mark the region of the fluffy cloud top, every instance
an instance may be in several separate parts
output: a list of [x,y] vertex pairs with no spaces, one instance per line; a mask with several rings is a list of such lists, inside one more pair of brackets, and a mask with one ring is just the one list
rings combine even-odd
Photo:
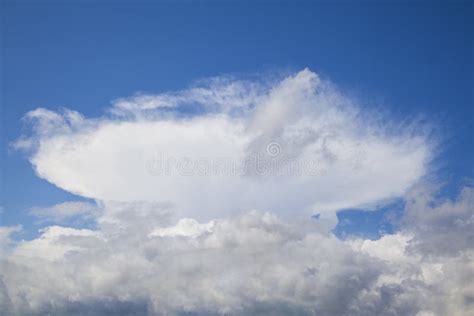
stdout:
[[334,222],[334,212],[342,208],[366,206],[401,195],[426,173],[432,149],[426,135],[418,133],[408,126],[396,125],[360,108],[356,103],[310,70],[306,69],[279,81],[245,81],[222,78],[210,80],[187,90],[157,95],[140,95],[115,101],[106,118],[89,119],[69,109],[59,114],[39,107],[25,116],[33,123],[34,133],[17,141],[17,147],[32,148],[30,160],[39,176],[66,190],[82,196],[103,201],[131,202],[140,200],[167,203],[182,215],[207,220],[237,211],[255,208],[285,214],[309,214],[316,211]]

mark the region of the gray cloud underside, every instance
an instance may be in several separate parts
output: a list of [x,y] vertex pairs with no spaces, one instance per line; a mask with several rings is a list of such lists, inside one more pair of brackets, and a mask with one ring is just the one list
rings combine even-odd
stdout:
[[[207,315],[211,314],[314,315],[467,315],[474,310],[472,266],[474,251],[464,245],[473,239],[473,189],[465,189],[458,200],[432,206],[426,194],[413,193],[406,212],[406,218],[424,214],[416,220],[417,228],[429,224],[432,232],[404,225],[399,233],[385,236],[375,241],[361,239],[342,241],[327,233],[321,233],[313,223],[283,222],[270,213],[250,212],[231,218],[202,224],[190,219],[173,220],[167,211],[160,211],[159,205],[134,204],[107,206],[121,208],[111,216],[99,218],[99,228],[95,231],[55,226],[48,227],[38,239],[10,244],[8,254],[3,257],[1,269],[0,306],[9,315]],[[436,240],[444,239],[453,240],[452,250],[448,250]],[[445,222],[456,223],[460,229],[444,230]],[[443,224],[436,224],[439,217],[444,219]]]

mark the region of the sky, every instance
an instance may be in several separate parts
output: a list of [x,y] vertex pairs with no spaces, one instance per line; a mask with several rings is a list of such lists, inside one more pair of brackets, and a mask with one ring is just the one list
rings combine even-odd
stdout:
[[[268,1],[116,1],[3,1],[1,9],[1,153],[0,250],[0,304],[10,315],[76,315],[86,312],[92,315],[228,314],[415,315],[462,315],[473,309],[472,262],[474,128],[473,85],[473,3],[468,1],[356,1],[352,2]],[[211,167],[223,159],[232,166],[247,166],[240,174],[216,174]],[[290,160],[297,169],[288,174],[274,168],[288,168]],[[208,170],[188,169],[203,160]],[[171,170],[162,169],[165,161],[171,162]]]

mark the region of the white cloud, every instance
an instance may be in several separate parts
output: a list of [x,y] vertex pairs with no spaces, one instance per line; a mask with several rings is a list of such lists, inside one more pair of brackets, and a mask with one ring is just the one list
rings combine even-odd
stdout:
[[230,113],[246,110],[258,103],[263,96],[264,90],[270,83],[255,83],[248,81],[239,80],[229,77],[216,77],[201,81],[199,86],[196,86],[189,89],[175,92],[164,93],[159,95],[152,95],[140,93],[128,98],[120,98],[113,101],[113,106],[110,110],[111,113],[120,116],[128,117],[147,118],[156,114],[155,110],[171,109],[189,105],[202,108],[208,111],[223,113],[221,112]]
[[[62,114],[39,108],[26,116],[34,122],[35,131],[31,137],[23,137],[19,145],[34,144],[30,160],[39,176],[66,190],[82,196],[103,201],[155,201],[174,205],[174,209],[183,216],[206,220],[243,210],[256,208],[294,216],[316,212],[321,213],[321,218],[335,223],[335,211],[342,208],[366,206],[401,195],[425,174],[431,157],[431,144],[423,133],[414,133],[412,128],[397,126],[400,130],[394,133],[395,123],[381,120],[367,110],[363,110],[329,83],[321,79],[314,73],[306,69],[279,82],[252,82],[217,78],[201,86],[177,92],[158,95],[140,95],[130,98],[116,100],[110,111],[112,116],[94,119],[85,118],[71,110]],[[237,175],[226,172],[218,174],[207,168],[213,162],[229,162],[243,172]],[[277,144],[279,152],[272,156],[267,152],[269,144]],[[299,172],[279,173],[280,169],[296,167]],[[165,172],[164,165],[171,160],[169,172]]]
[[[283,223],[273,215],[251,212],[235,218],[213,222],[211,230],[186,236],[186,234],[167,234],[161,237],[139,226],[127,232],[117,229],[109,232],[101,230],[96,232],[55,227],[47,228],[39,239],[20,243],[15,251],[3,264],[3,281],[6,286],[9,305],[5,301],[3,307],[19,314],[39,314],[43,311],[54,314],[66,314],[69,307],[78,304],[91,307],[97,302],[143,302],[147,314],[178,314],[186,312],[248,314],[261,308],[267,314],[304,313],[345,313],[357,299],[358,292],[374,284],[380,271],[378,262],[365,255],[352,251],[350,247],[333,237]],[[160,228],[160,222],[156,222],[152,232]],[[181,221],[174,228],[182,226]]]
[[[416,132],[418,126],[405,127],[386,121],[361,107],[330,84],[307,69],[278,82],[251,82],[217,77],[198,87],[157,95],[139,95],[114,101],[107,117],[91,119],[69,110],[59,113],[39,108],[25,116],[33,122],[33,135],[22,137],[17,147],[30,148],[30,159],[39,176],[68,191],[96,200],[98,206],[71,202],[31,211],[37,215],[60,221],[72,215],[93,216],[98,224],[95,230],[55,226],[44,228],[39,238],[14,242],[8,238],[12,228],[0,228],[0,239],[10,245],[0,261],[0,309],[8,315],[208,315],[216,314],[249,315],[467,315],[474,310],[472,283],[472,230],[473,190],[465,189],[457,200],[433,203],[433,192],[420,185],[413,187],[426,174],[432,155],[432,145],[425,132]],[[330,231],[337,221],[335,213],[340,208],[374,205],[395,197],[405,197],[407,204],[399,233],[376,240],[339,240]],[[217,173],[211,169],[189,170],[189,163],[217,161],[222,158],[246,169],[237,175],[229,172]],[[165,173],[156,157],[186,158],[182,169]],[[316,169],[295,170],[282,176],[274,166],[293,167],[316,161]],[[304,214],[321,213],[320,218],[309,220]],[[258,163],[251,157],[265,157],[263,163]]]
[[154,236],[163,237],[174,237],[178,236],[189,237],[197,237],[205,233],[211,233],[215,223],[214,221],[205,224],[201,224],[195,220],[190,218],[183,218],[174,226],[162,228],[158,228],[153,231],[148,235],[151,237],[156,237]]
[[65,254],[72,251],[79,251],[81,247],[76,244],[67,242],[69,238],[71,239],[96,236],[96,232],[86,229],[79,229],[57,226],[50,226],[41,231],[41,235],[40,238],[29,241],[23,241],[18,244],[11,257],[14,261],[18,260],[21,262],[40,260],[44,260],[53,261],[63,259]]
[[[155,205],[125,203],[105,206],[116,208],[105,213],[115,215],[115,220],[99,221],[99,228],[95,231],[55,226],[45,229],[40,238],[30,241],[21,241],[2,262],[0,277],[3,286],[0,307],[14,315],[67,315],[71,314],[112,315],[217,314],[314,315],[468,315],[473,311],[472,268],[474,253],[471,249],[465,248],[456,253],[434,253],[421,248],[415,253],[410,250],[412,243],[426,234],[411,226],[404,226],[398,234],[384,236],[378,241],[362,240],[339,240],[332,235],[318,230],[316,222],[284,221],[273,214],[252,211],[230,218],[200,224],[193,219],[170,220],[165,210]],[[459,211],[452,216],[464,222],[462,213],[472,210],[471,194],[464,193],[452,206]],[[433,210],[442,214],[451,212],[441,205]],[[441,232],[441,236],[451,238],[452,234]],[[160,216],[146,216],[153,211]]]
[[14,243],[10,238],[12,234],[16,233],[21,232],[23,226],[19,225],[14,225],[16,226],[0,226],[0,258],[6,255],[11,245],[15,244]]
[[401,290],[411,289],[419,293],[412,293],[413,297],[419,296],[417,305],[422,309],[420,315],[471,315],[474,311],[474,275],[473,271],[474,259],[474,250],[472,241],[474,240],[474,188],[464,188],[458,198],[453,201],[447,200],[437,201],[434,197],[437,193],[431,185],[421,184],[410,191],[406,198],[407,203],[402,222],[402,231],[396,234],[385,236],[376,241],[362,240],[351,242],[354,248],[385,261],[391,265],[377,283],[390,281],[399,284]]
[[433,196],[436,192],[433,186],[423,185],[413,190],[408,194],[407,199],[406,214],[404,220],[404,225],[417,230],[418,234],[412,241],[410,245],[410,250],[415,253],[419,252],[448,255],[455,255],[467,249],[474,250],[474,188],[470,187],[465,187],[456,200],[448,200],[439,202],[433,201]]
[[91,203],[76,201],[71,202],[65,202],[61,203],[48,207],[35,207],[31,208],[30,213],[35,216],[42,220],[49,221],[59,222],[63,222],[64,220],[76,217],[79,217],[87,219],[91,219],[97,217],[101,211],[99,207]]

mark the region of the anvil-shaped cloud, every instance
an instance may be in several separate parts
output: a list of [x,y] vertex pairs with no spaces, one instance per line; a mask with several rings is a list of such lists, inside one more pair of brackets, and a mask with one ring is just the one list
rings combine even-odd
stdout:
[[30,160],[39,176],[63,189],[82,196],[102,201],[153,201],[167,203],[183,216],[206,220],[227,215],[236,211],[252,209],[267,210],[281,214],[301,215],[315,213],[335,224],[335,210],[352,207],[368,206],[392,198],[400,196],[425,174],[431,157],[432,147],[425,134],[411,124],[399,124],[389,121],[362,106],[342,93],[330,83],[309,70],[305,69],[282,80],[245,81],[223,77],[211,79],[187,90],[156,95],[140,95],[115,101],[104,117],[89,119],[76,112],[66,110],[60,113],[40,108],[28,113],[26,117],[33,123],[33,134],[20,139],[16,146],[32,149]]

